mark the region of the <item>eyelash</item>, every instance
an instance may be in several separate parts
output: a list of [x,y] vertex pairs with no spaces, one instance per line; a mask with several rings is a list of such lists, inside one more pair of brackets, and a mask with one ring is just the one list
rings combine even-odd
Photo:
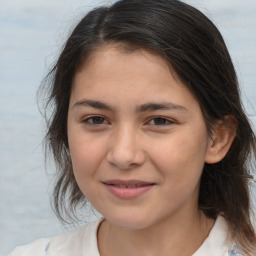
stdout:
[[[146,122],[146,125],[161,126],[165,126],[170,125],[174,123],[174,121],[164,117],[160,116],[156,116],[151,118]],[[83,123],[85,123],[89,125],[101,125],[110,124],[106,119],[105,117],[99,115],[95,115],[93,116],[89,116],[82,120]],[[156,124],[156,120],[157,121],[160,121],[160,124]],[[155,123],[151,123],[152,121],[155,122]],[[96,122],[96,123],[93,122],[97,121]]]
[[[147,123],[147,124],[157,126],[165,126],[173,124],[174,122],[173,120],[160,116],[157,116],[153,117],[150,119],[149,120]],[[151,124],[150,123],[151,121],[155,121],[157,120],[165,123],[155,124],[157,123]]]
[[[95,115],[93,116],[89,116],[82,120],[82,124],[83,123],[90,125],[100,125],[109,124],[109,123],[106,119],[105,117],[99,115]],[[103,123],[95,123],[92,121],[97,121],[97,119],[103,121]]]

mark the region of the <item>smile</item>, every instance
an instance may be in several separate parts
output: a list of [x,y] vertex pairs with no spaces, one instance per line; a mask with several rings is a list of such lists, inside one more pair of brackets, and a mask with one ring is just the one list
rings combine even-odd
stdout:
[[137,185],[112,185],[114,186],[124,188],[133,188],[143,186],[139,184],[135,184]]
[[142,181],[138,181],[134,180],[126,181],[116,180],[113,180],[109,181],[103,182],[104,185],[111,194],[120,199],[124,199],[129,200],[134,199],[140,196],[150,190],[156,184]]

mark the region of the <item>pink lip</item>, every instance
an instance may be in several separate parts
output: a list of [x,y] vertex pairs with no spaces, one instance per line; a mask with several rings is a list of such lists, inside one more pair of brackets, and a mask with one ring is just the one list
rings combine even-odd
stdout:
[[126,181],[120,180],[110,180],[103,182],[103,183],[110,192],[115,196],[122,199],[133,199],[137,197],[151,189],[151,188],[156,184],[143,181],[135,180],[130,180]]

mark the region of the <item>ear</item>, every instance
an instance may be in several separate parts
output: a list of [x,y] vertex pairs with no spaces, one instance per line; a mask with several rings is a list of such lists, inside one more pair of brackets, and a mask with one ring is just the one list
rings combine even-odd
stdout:
[[230,116],[226,116],[224,120],[217,121],[215,125],[214,126],[214,130],[213,134],[209,139],[207,152],[205,160],[205,162],[209,164],[213,164],[218,162],[222,160],[226,155],[229,150],[236,135],[236,131],[237,123],[235,119],[231,114]]

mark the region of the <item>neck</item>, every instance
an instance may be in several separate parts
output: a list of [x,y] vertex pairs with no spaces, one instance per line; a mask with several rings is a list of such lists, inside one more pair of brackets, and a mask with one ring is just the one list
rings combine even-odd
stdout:
[[98,243],[100,254],[102,256],[128,256],[132,255],[136,256],[138,255],[142,256],[146,255],[149,256],[153,255],[170,256],[185,256],[192,255],[202,244],[208,235],[214,223],[214,220],[208,219],[201,211],[197,211],[189,215],[185,214],[183,215],[179,213],[178,216],[172,216],[172,218],[167,218],[148,227],[143,229],[126,229],[113,225],[106,220],[101,225],[98,231]]

